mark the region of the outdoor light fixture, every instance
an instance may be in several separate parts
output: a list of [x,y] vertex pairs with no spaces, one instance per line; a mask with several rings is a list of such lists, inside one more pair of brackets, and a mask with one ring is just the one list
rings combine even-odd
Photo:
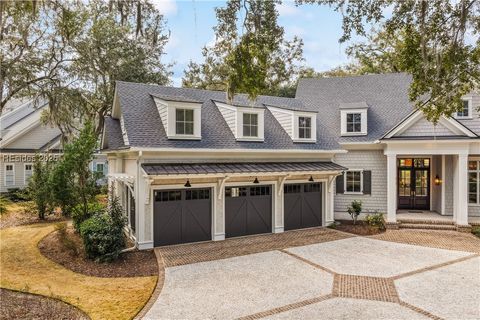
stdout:
[[258,184],[259,182],[258,178],[256,177],[254,181],[253,182],[254,184]]
[[314,179],[312,175],[311,175],[309,179],[307,180],[310,182],[314,182]]
[[438,173],[435,177],[434,182],[436,186],[441,185],[442,181],[439,176]]
[[190,181],[187,179],[187,181],[184,186],[185,187],[189,188],[190,187],[191,187]]

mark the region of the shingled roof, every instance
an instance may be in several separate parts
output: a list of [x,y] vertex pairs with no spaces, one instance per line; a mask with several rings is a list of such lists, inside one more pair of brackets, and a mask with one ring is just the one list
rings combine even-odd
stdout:
[[[161,148],[198,148],[221,149],[260,149],[328,150],[341,149],[336,140],[323,125],[322,116],[317,117],[317,141],[313,143],[294,143],[286,132],[266,107],[266,105],[275,106],[296,110],[313,111],[299,100],[291,98],[260,96],[256,99],[254,106],[265,108],[265,134],[263,142],[237,141],[214,102],[218,101],[225,102],[225,92],[170,87],[124,82],[119,81],[116,85],[116,91],[130,147]],[[166,100],[185,101],[197,101],[202,104],[202,134],[201,140],[169,140],[167,136],[154,101],[154,97],[162,97]],[[107,119],[105,126],[108,149],[113,149],[117,147],[124,147],[119,132],[120,125],[117,119]],[[239,106],[252,106],[246,95],[241,94],[235,96],[233,104]]]

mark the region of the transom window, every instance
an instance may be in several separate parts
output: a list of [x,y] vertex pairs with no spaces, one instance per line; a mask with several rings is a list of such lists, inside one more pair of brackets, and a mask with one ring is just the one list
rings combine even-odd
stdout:
[[347,171],[345,174],[345,192],[357,193],[361,193],[362,191],[362,171],[358,170],[350,170],[352,171]]
[[5,176],[4,185],[7,186],[12,186],[15,184],[14,179],[14,165],[12,164],[5,164]]
[[193,135],[194,133],[194,110],[192,109],[176,109],[176,117],[175,121],[176,125],[176,134],[181,135]]
[[246,137],[258,137],[258,114],[254,113],[243,113],[243,136]]
[[311,137],[311,121],[312,123],[311,117],[298,117],[299,139],[310,139]]
[[362,131],[361,126],[361,113],[348,113],[346,116],[346,131],[349,133],[359,133]]
[[30,179],[33,174],[33,165],[31,164],[25,164],[24,171],[24,183],[26,184],[28,183]]
[[479,160],[475,160],[473,161],[469,161],[468,166],[468,195],[469,203],[474,204],[480,204],[480,162]]
[[463,108],[462,110],[457,112],[457,117],[460,118],[466,118],[470,117],[470,101],[468,100],[463,100]]

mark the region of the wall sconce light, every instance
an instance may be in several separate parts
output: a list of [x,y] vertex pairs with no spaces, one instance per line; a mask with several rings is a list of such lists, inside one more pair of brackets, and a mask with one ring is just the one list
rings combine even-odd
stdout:
[[436,186],[441,185],[442,181],[438,175],[438,173],[435,177],[434,182]]
[[314,179],[312,175],[311,175],[309,179],[307,180],[310,182],[314,182]]
[[184,186],[184,187],[189,188],[191,187],[190,181],[187,179],[187,181]]
[[258,184],[259,182],[258,178],[256,177],[253,182],[254,184]]

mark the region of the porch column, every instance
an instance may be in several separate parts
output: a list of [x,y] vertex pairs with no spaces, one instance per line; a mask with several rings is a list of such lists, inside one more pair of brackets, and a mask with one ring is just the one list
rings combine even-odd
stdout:
[[462,226],[468,225],[468,183],[467,185],[468,177],[468,156],[464,154],[459,154],[456,163],[455,174],[456,172],[455,181],[455,185],[456,191],[454,194],[454,215],[456,224]]
[[396,154],[387,154],[387,223],[396,223],[397,199],[397,171]]

